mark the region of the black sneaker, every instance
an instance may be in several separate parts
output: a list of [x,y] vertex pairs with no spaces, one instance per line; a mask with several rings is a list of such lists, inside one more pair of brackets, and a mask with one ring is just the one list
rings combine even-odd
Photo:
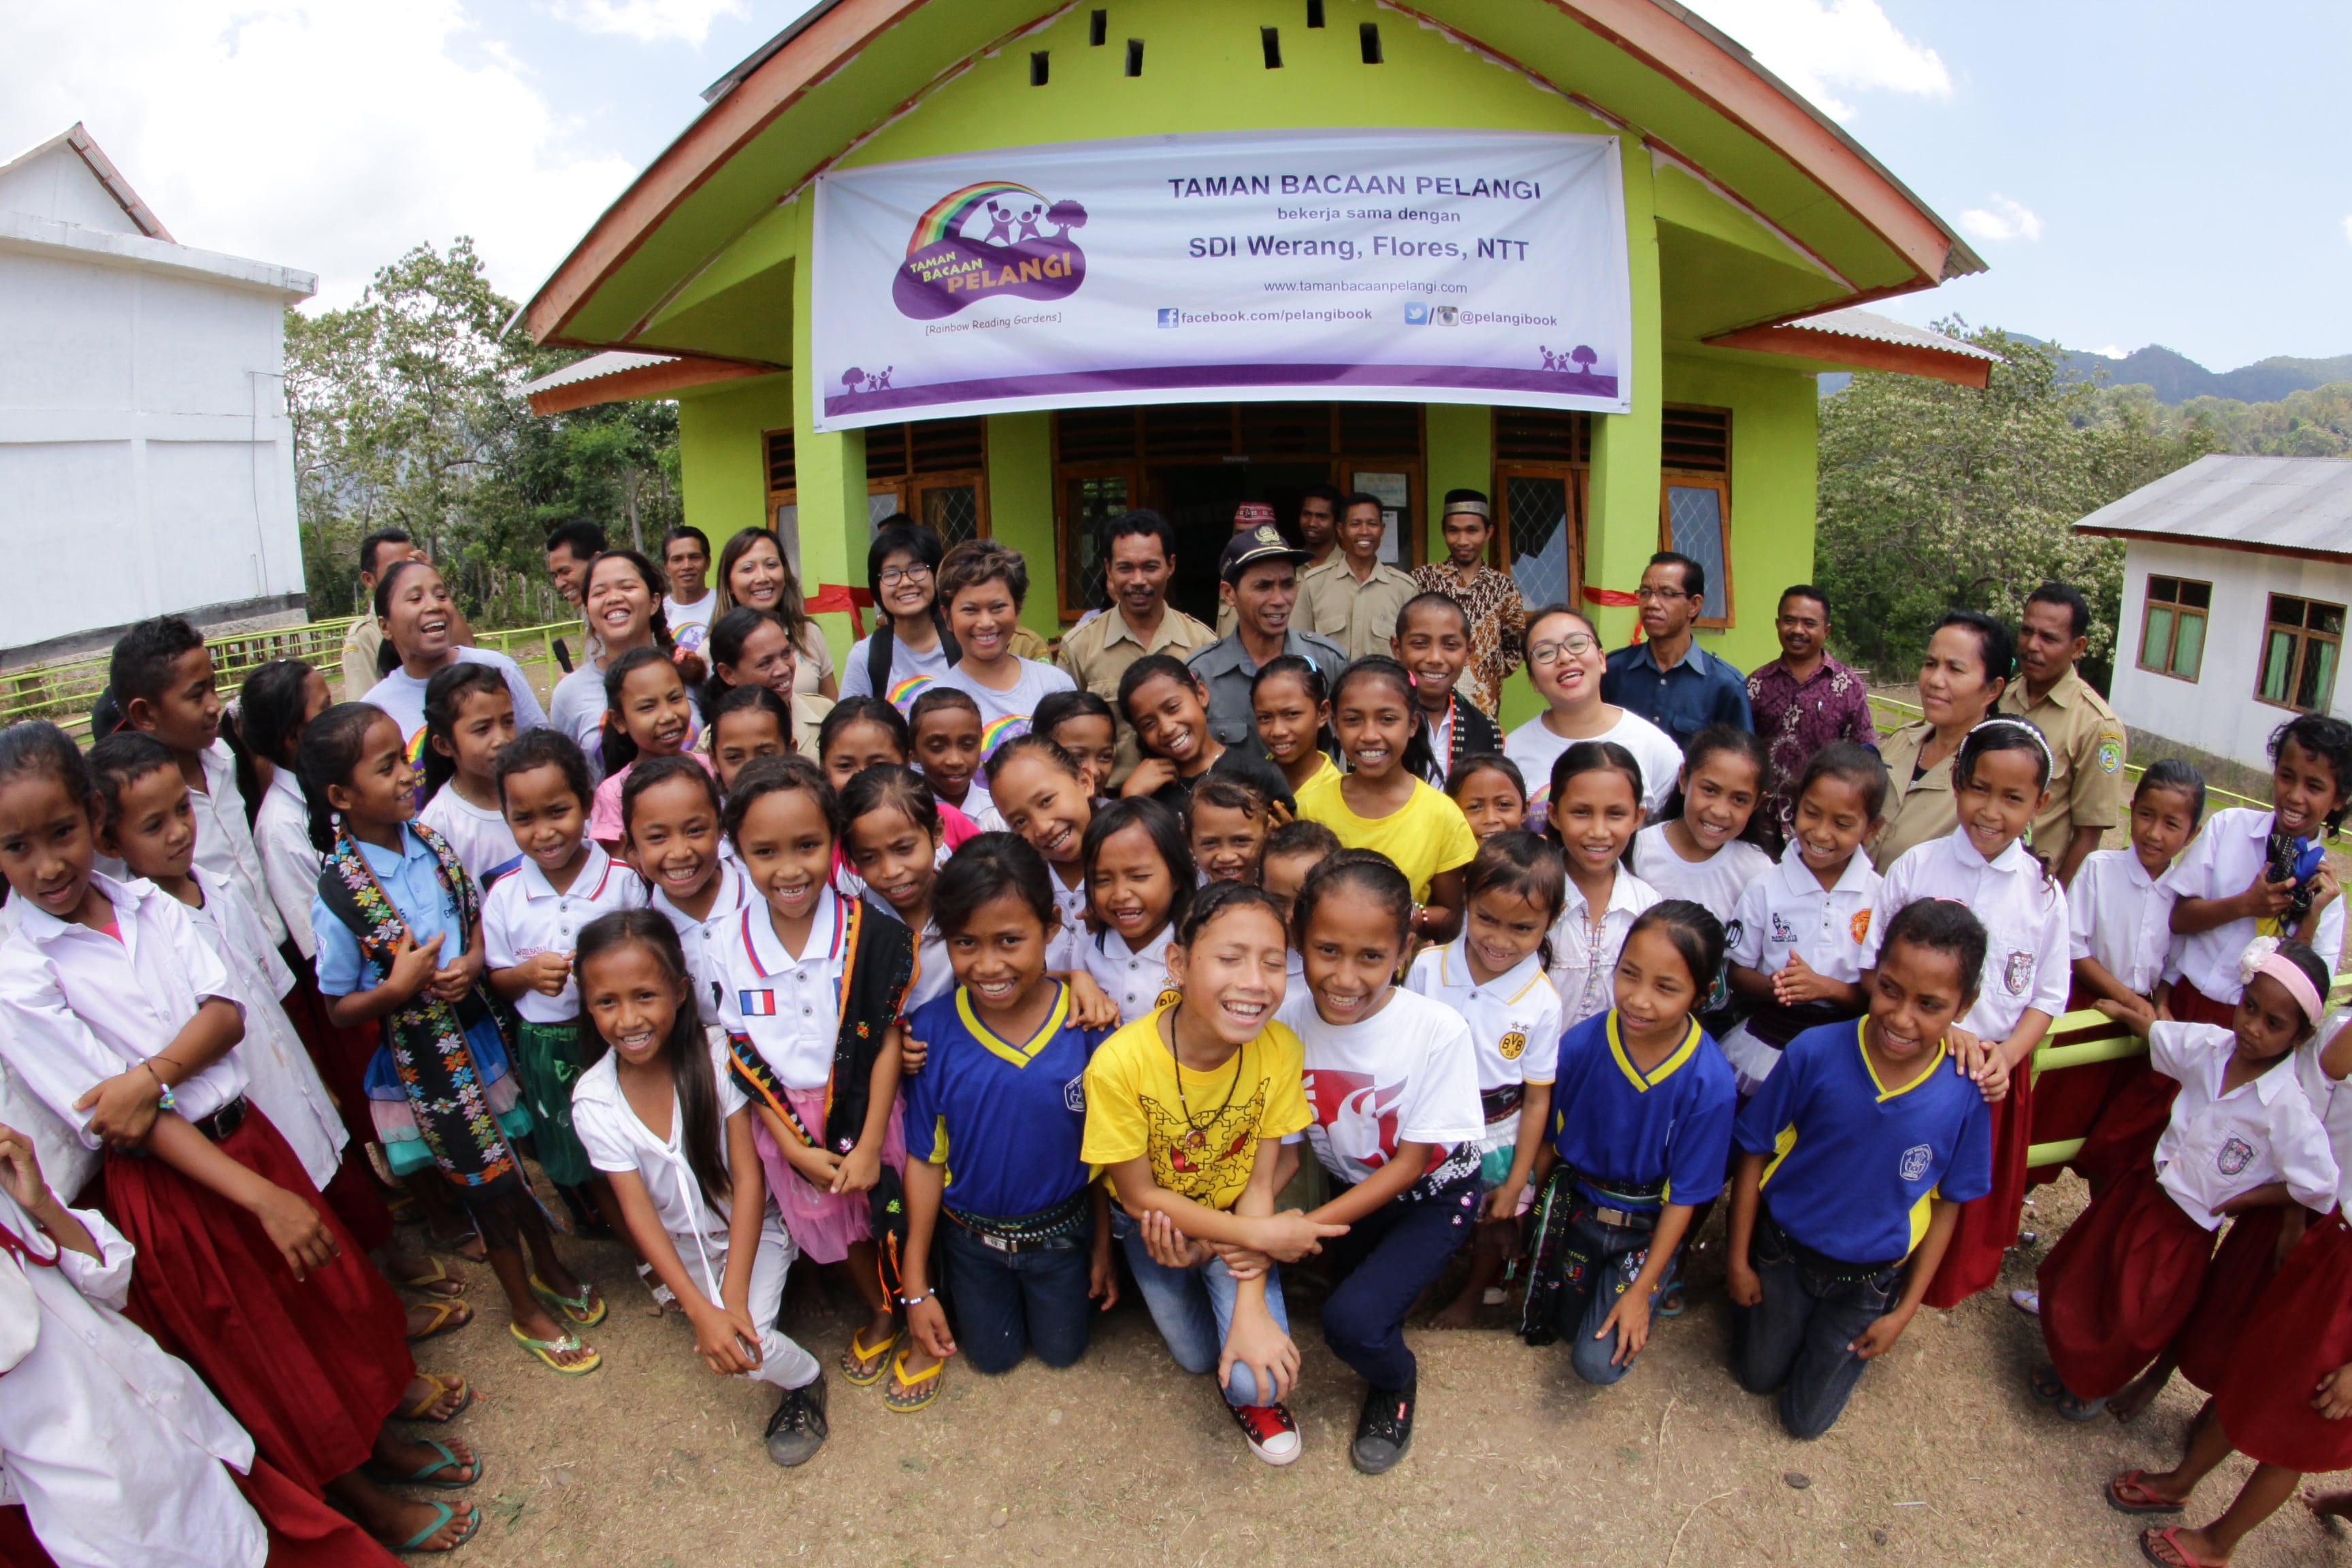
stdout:
[[821,1368],[818,1378],[801,1388],[785,1390],[765,1429],[765,1446],[772,1461],[782,1468],[796,1468],[813,1458],[830,1434],[826,1413],[826,1382]]
[[1360,1472],[1371,1476],[1385,1473],[1402,1459],[1410,1448],[1418,1383],[1400,1390],[1373,1388],[1368,1391],[1350,1448],[1351,1462]]

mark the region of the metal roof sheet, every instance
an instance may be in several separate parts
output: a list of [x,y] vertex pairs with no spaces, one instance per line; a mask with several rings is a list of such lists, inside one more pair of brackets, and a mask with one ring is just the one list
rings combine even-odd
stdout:
[[2001,356],[1950,335],[1906,323],[1865,309],[1843,308],[1781,323],[1786,327],[1911,347],[1930,349],[2000,363]]
[[599,352],[525,384],[525,395],[542,392],[654,365],[674,363],[678,356],[626,351]]
[[2352,560],[2352,459],[2210,454],[2078,520],[2076,529],[2092,533],[2173,538],[2223,547]]

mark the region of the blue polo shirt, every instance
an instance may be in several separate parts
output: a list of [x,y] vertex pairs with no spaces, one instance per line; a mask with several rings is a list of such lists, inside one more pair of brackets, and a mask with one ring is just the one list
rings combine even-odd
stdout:
[[[396,856],[372,844],[360,843],[359,851],[419,945],[446,932],[438,961],[445,966],[463,954],[458,934],[458,910],[438,877],[436,856],[405,824],[401,832],[402,853]],[[363,961],[358,940],[315,893],[311,907],[318,985],[323,995],[345,995],[380,984],[383,976]]]
[[1661,670],[1646,640],[1609,652],[1601,685],[1602,700],[1634,712],[1666,732],[1682,747],[1709,724],[1724,723],[1752,731],[1754,725],[1743,673],[1694,641],[1686,655],[1670,669]]
[[1778,1066],[1737,1119],[1737,1138],[1742,1152],[1769,1156],[1762,1175],[1764,1201],[1790,1237],[1826,1257],[1848,1263],[1882,1263],[1907,1258],[1926,1234],[1933,1197],[1961,1203],[1986,1195],[1991,1185],[1991,1117],[1979,1089],[1949,1060],[1939,1062],[1899,1089],[1884,1089],[1862,1046],[1863,1019],[1807,1029],[1788,1042]]
[[1068,992],[1065,986],[1035,1037],[1020,1044],[1003,1040],[980,1024],[961,987],[918,1008],[908,1020],[908,1034],[929,1045],[928,1060],[905,1090],[904,1133],[908,1157],[945,1167],[945,1205],[964,1213],[1003,1220],[1036,1214],[1063,1203],[1087,1185],[1090,1173],[1080,1156],[1086,1117],[1084,1074],[1093,1051],[1110,1031],[1083,1029],[1068,1022]]
[[1664,1180],[1669,1184],[1661,1199],[1632,1206],[1587,1184],[1587,1194],[1612,1206],[1655,1207],[1666,1203],[1696,1205],[1720,1194],[1728,1161],[1737,1099],[1735,1075],[1716,1043],[1693,1021],[1681,1046],[1646,1076],[1626,1056],[1613,1010],[1587,1018],[1567,1030],[1561,1041],[1553,1095],[1552,1141],[1562,1160],[1594,1181],[1643,1186]]

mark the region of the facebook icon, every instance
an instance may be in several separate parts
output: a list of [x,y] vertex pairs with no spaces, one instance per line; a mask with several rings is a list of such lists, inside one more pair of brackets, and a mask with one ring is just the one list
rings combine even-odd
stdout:
[[1181,310],[1174,308],[1163,308],[1157,310],[1157,323],[1159,328],[1167,329],[1179,327],[1181,321]]
[[1426,325],[1430,319],[1430,308],[1425,301],[1409,301],[1404,304],[1404,322],[1409,325]]

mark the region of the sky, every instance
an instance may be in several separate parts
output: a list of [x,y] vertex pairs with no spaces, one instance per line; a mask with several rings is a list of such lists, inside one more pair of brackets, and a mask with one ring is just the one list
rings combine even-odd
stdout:
[[[2352,8],[2336,0],[2252,0],[2232,7],[2166,0],[1695,0],[1696,8],[1828,112],[1974,245],[1991,272],[1876,308],[1920,323],[1952,316],[2112,353],[2160,342],[2219,371],[2277,353],[2317,358],[2352,352],[2352,161],[2341,157],[2342,61],[2352,57]],[[699,90],[789,21],[797,5],[754,0],[100,0],[82,5],[11,5],[0,69],[0,160],[81,121],[179,241],[317,272],[321,307],[356,300],[373,270],[416,243],[472,236],[500,289],[526,298],[599,214],[700,109]]]

